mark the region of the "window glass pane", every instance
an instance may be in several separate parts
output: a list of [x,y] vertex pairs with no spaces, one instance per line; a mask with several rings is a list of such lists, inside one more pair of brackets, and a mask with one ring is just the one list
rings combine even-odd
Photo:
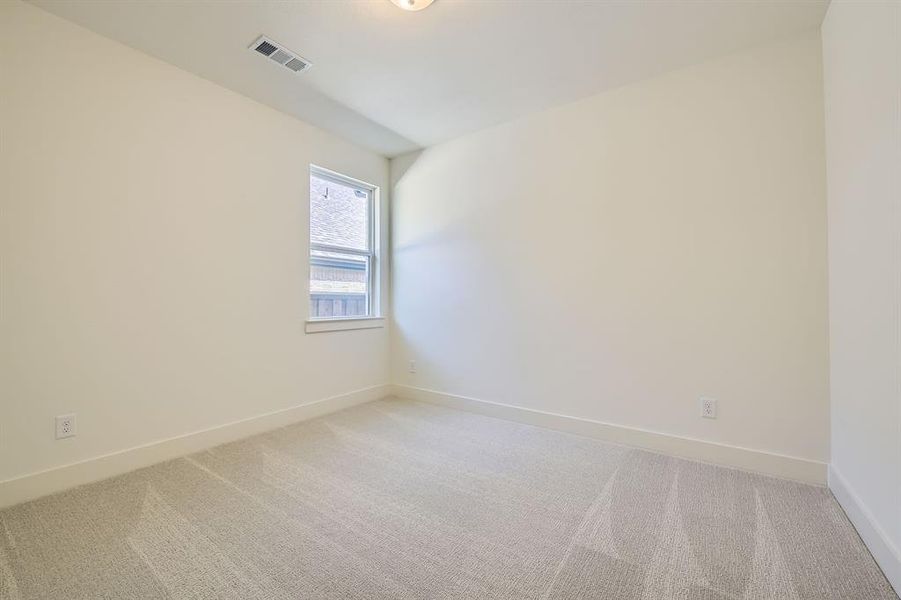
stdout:
[[315,244],[324,244],[360,250],[369,250],[369,195],[368,191],[331,181],[311,174],[311,242]]
[[369,315],[369,304],[368,300],[369,284],[370,257],[342,253],[311,251],[310,314],[312,318],[356,317]]

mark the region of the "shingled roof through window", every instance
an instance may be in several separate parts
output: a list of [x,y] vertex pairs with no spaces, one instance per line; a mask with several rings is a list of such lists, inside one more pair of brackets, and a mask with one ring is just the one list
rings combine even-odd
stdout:
[[346,247],[366,251],[368,243],[368,195],[352,187],[323,179],[313,175],[311,179],[311,242]]

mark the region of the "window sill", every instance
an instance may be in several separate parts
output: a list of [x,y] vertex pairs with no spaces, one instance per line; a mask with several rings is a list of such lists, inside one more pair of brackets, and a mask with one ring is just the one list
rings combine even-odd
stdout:
[[305,326],[305,333],[316,333],[334,331],[341,331],[365,329],[380,328],[385,326],[385,317],[358,317],[356,318],[345,318],[323,319],[307,320]]

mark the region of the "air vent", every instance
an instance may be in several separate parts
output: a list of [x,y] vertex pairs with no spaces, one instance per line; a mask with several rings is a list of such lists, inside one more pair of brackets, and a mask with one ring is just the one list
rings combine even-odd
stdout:
[[263,41],[256,46],[255,50],[266,56],[270,56],[278,48],[271,43]]
[[254,51],[285,67],[295,73],[301,73],[313,65],[310,62],[284,47],[271,39],[261,36],[248,48]]
[[299,72],[308,67],[309,67],[309,63],[305,62],[302,60],[295,57],[285,63],[284,66],[290,69],[295,72]]
[[291,54],[281,49],[277,49],[269,58],[280,64],[284,65],[285,63],[294,58]]

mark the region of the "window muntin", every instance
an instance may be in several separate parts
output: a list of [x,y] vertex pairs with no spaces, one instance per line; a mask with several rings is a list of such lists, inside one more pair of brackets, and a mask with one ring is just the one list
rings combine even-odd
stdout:
[[371,317],[374,311],[373,293],[376,271],[374,245],[374,189],[336,174],[312,167],[310,185],[310,318],[314,320]]

